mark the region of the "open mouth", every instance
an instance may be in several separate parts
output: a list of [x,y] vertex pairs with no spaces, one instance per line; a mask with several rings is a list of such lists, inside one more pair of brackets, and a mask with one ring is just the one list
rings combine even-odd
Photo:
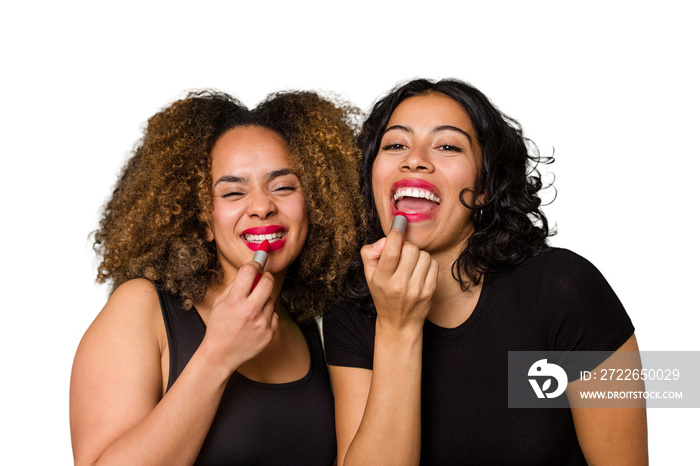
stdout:
[[438,207],[441,203],[441,199],[430,184],[425,182],[415,182],[410,184],[420,184],[420,186],[405,186],[406,182],[399,182],[394,187],[392,195],[394,206],[397,211],[409,214],[421,214],[428,213]]

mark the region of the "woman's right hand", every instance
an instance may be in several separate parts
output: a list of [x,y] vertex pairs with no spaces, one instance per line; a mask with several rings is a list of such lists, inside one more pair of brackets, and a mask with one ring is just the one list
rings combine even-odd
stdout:
[[261,271],[261,265],[253,260],[241,267],[235,279],[215,299],[207,325],[207,329],[202,345],[213,350],[216,358],[221,361],[232,374],[240,365],[256,356],[270,343],[277,329],[278,317],[274,310],[274,302],[271,298],[274,282],[273,276],[268,272],[264,272],[254,290],[250,291],[255,278]]
[[377,312],[377,322],[398,329],[421,329],[430,311],[433,295],[437,287],[438,263],[426,252],[411,243],[403,242],[403,236],[400,230],[394,228],[388,236],[372,244],[364,246],[361,251],[365,274]]

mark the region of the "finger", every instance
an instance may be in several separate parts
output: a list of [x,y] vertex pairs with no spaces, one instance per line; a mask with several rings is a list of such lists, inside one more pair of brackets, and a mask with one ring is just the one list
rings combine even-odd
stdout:
[[409,287],[413,289],[423,289],[427,281],[427,276],[430,270],[432,259],[429,253],[420,250],[409,281]]
[[275,306],[274,305],[274,301],[271,299],[267,299],[261,310],[263,317],[269,324],[276,314],[274,311]]
[[227,298],[230,294],[235,284],[236,280],[234,279],[225,287],[223,291],[220,292],[217,296],[214,301],[214,306],[215,306],[219,303],[227,299]]
[[436,260],[431,258],[431,262],[430,267],[428,273],[426,277],[426,291],[433,295],[437,288],[438,279],[439,271],[439,266]]
[[378,261],[376,269],[381,273],[390,276],[393,274],[397,267],[401,256],[401,252],[403,244],[403,236],[398,228],[390,231],[386,239],[385,245]]
[[232,282],[221,295],[223,299],[237,299],[247,297],[250,293],[251,288],[254,281],[262,269],[261,265],[255,261],[251,261],[240,267],[235,279]]
[[370,281],[379,259],[380,258],[386,242],[386,238],[383,238],[375,243],[363,246],[361,250],[361,256],[363,263],[364,270],[367,281]]
[[278,327],[279,316],[274,310],[275,306],[273,300],[269,300],[263,308],[263,312],[261,316],[269,330],[268,334],[270,341],[273,339]]
[[265,271],[255,278],[259,277],[258,282],[254,289],[250,292],[249,297],[254,303],[259,303],[261,308],[269,298],[274,287],[274,276],[269,271]]
[[247,280],[251,282],[257,275],[262,272],[262,265],[255,261],[250,261],[239,268],[236,280]]
[[270,328],[273,338],[276,333],[278,327],[279,317],[277,313],[273,312],[271,316],[270,323]]
[[386,240],[386,236],[374,243],[363,246],[361,250],[361,255],[364,263],[365,262],[377,264],[376,263],[380,258],[385,246]]
[[394,273],[394,277],[408,281],[415,274],[415,268],[420,256],[421,251],[418,247],[410,243],[403,243],[401,250],[401,254],[399,262]]

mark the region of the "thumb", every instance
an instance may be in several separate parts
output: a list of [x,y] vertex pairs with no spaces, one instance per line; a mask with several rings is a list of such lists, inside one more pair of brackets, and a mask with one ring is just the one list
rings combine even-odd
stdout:
[[370,281],[376,268],[384,248],[387,238],[385,237],[372,244],[366,245],[361,249],[361,256],[363,263],[365,276],[368,283]]

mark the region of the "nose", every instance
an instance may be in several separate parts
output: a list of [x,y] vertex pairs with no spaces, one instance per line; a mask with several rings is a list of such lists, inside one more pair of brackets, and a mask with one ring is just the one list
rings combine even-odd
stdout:
[[269,193],[257,190],[249,193],[248,215],[252,217],[257,217],[261,219],[265,219],[273,214],[277,211],[276,205],[273,198]]
[[410,172],[414,171],[427,172],[433,172],[434,167],[430,159],[430,156],[427,148],[420,146],[414,146],[401,161],[401,170]]

